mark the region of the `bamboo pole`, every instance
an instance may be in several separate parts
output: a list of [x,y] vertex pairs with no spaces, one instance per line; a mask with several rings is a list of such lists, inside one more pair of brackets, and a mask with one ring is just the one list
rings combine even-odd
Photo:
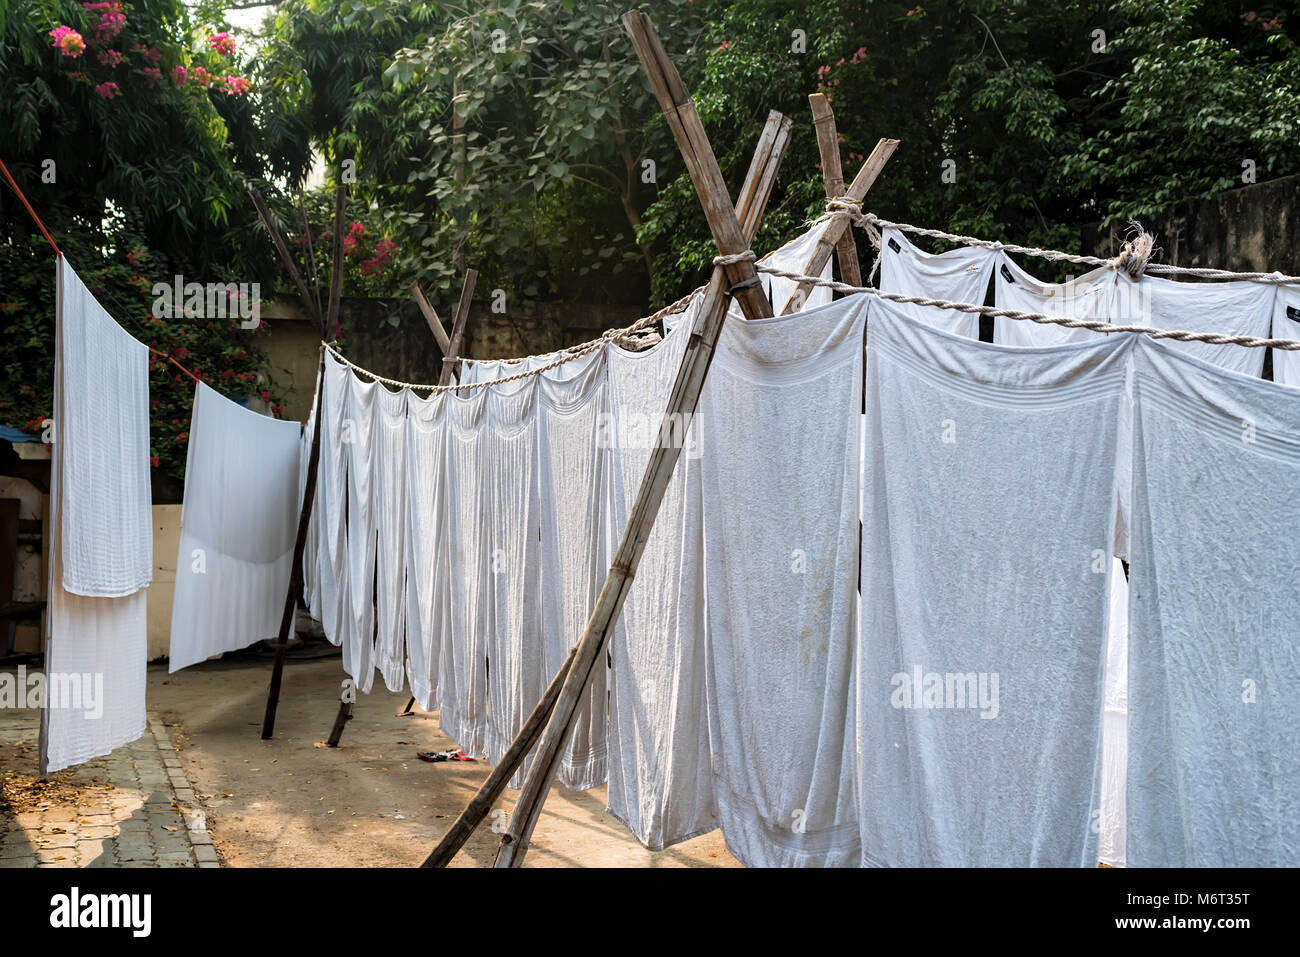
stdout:
[[[673,387],[664,420],[621,540],[548,725],[543,734],[510,823],[497,854],[495,867],[520,867],[571,728],[579,702],[625,600],[680,453],[680,445],[672,441],[670,424],[680,414],[693,416],[732,295],[740,304],[747,318],[771,317],[771,307],[759,284],[752,259],[716,266]],[[743,252],[748,245],[694,105],[677,71],[665,51],[648,16],[632,10],[621,18],[683,154],[716,244],[723,256]]]
[[[553,679],[545,694],[493,772],[424,863],[424,867],[445,867],[469,838],[505,788],[507,783],[542,734],[573,662],[574,652],[572,648],[569,657]],[[774,183],[781,159],[789,143],[791,121],[777,112],[771,112],[737,202],[738,217],[747,242],[751,241]]]
[[412,283],[411,288],[415,300],[431,330],[435,341],[444,357],[450,353],[450,340],[436,312],[425,296],[417,283]]
[[[862,200],[899,144],[897,139],[881,138],[843,196],[859,201]],[[832,216],[803,270],[804,275],[819,276],[833,253],[841,237],[851,223],[847,212],[837,211]],[[781,315],[787,315],[801,308],[813,286],[811,282],[801,282],[791,293],[781,311]]]
[[477,269],[466,269],[460,298],[454,319],[448,349],[443,359],[443,365],[438,384],[443,386],[452,384],[453,378],[458,375],[460,367],[460,356],[474,291],[476,286],[478,275]]
[[[825,193],[828,200],[837,198],[843,194],[844,181],[835,116],[827,97],[821,93],[813,93],[809,98],[820,156]],[[840,270],[841,281],[860,287],[862,282],[858,256],[852,230],[845,229],[835,247]]]

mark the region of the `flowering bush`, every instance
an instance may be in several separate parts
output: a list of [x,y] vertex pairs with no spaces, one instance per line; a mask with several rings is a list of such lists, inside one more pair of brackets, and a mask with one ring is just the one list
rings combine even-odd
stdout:
[[117,83],[112,81],[108,81],[100,84],[95,87],[96,94],[103,99],[112,99],[120,95],[120,89]]
[[53,39],[53,46],[59,50],[63,56],[72,57],[79,57],[85,51],[85,43],[81,35],[76,31],[65,25],[61,25],[48,32]]
[[219,54],[223,56],[228,56],[233,55],[236,49],[236,40],[226,32],[221,32],[207,38],[209,45]]
[[218,81],[219,85],[227,94],[235,96],[241,96],[249,91],[250,85],[245,77],[233,75],[228,75]]
[[377,275],[383,272],[389,263],[395,250],[395,243],[390,239],[386,237],[377,242],[375,248],[376,255],[362,262],[361,269],[364,275]]
[[90,12],[99,14],[99,19],[94,28],[94,39],[98,44],[116,37],[126,25],[126,18],[121,2],[100,2],[98,3],[82,3],[82,7]]

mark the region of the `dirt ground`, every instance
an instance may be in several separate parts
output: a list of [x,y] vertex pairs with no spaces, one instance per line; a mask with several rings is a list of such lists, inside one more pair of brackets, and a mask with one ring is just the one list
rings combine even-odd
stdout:
[[[286,666],[274,739],[259,739],[271,662],[254,659],[210,661],[169,676],[164,665],[149,666],[148,703],[167,722],[187,775],[206,812],[208,828],[225,866],[411,866],[420,864],[491,771],[485,761],[424,763],[415,754],[456,747],[439,729],[435,713],[397,717],[409,696],[386,692],[379,680],[370,695],[360,695],[337,750],[323,747],[334,719],[343,672],[338,656],[310,661],[290,661]],[[605,808],[606,788],[579,793],[555,784],[546,803],[524,865],[534,867],[692,867],[739,866],[716,831],[660,852],[647,852]],[[451,866],[491,866],[499,836],[491,831],[491,814],[462,850]],[[510,815],[519,792],[507,789],[498,806]]]

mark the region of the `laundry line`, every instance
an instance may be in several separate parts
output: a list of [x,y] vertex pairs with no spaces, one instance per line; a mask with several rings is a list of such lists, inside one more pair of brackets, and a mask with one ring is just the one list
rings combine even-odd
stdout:
[[[847,213],[854,224],[862,228],[896,229],[914,234],[970,246],[1083,265],[1123,268],[1128,260],[1123,253],[1119,257],[1105,258],[1071,253],[1039,247],[1031,247],[963,235],[886,220],[873,213],[861,211],[859,203],[850,197],[838,197],[827,202],[827,216],[839,212]],[[1280,284],[1300,284],[1300,276],[1285,275],[1280,272],[1240,272],[1207,267],[1188,267],[1159,263],[1143,263],[1140,272],[1156,274],[1178,274],[1213,280],[1228,281],[1236,280]],[[871,230],[873,245],[880,247],[879,233]],[[1147,233],[1141,232],[1140,237],[1150,237]]]
[[1253,348],[1272,348],[1290,351],[1300,351],[1300,339],[1266,338],[1241,335],[1230,335],[1179,330],[1160,329],[1148,326],[1114,324],[1098,320],[1088,320],[967,303],[884,292],[873,287],[857,286],[838,281],[809,276],[769,266],[760,261],[755,264],[756,270],[803,284],[820,286],[844,293],[865,293],[885,300],[948,309],[990,317],[1001,317],[1089,330],[1101,333],[1139,333],[1156,339],[1238,345]]
[[[373,372],[353,362],[343,355],[334,342],[322,342],[322,346],[344,365],[374,380],[397,389],[414,389],[438,393],[494,386],[539,375],[589,354],[609,343],[618,343],[669,315],[682,312],[694,297],[703,292],[705,287],[701,286],[653,314],[639,319],[627,327],[609,330],[600,337],[562,350],[563,354],[547,364],[497,379],[447,385],[413,383],[386,377]],[[513,364],[548,358],[558,353],[548,353],[498,360]]]

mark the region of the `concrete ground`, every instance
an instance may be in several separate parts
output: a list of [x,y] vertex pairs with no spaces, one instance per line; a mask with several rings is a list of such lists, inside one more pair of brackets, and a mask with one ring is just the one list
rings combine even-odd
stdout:
[[[490,772],[486,762],[421,762],[415,754],[456,747],[439,729],[435,713],[398,717],[408,695],[385,692],[379,680],[370,695],[360,695],[337,750],[322,746],[334,719],[343,674],[339,657],[287,663],[274,739],[264,742],[259,737],[271,662],[247,658],[205,662],[171,676],[159,665],[149,667],[148,708],[162,717],[205,817],[207,830],[225,866],[414,866],[422,861]],[[739,866],[716,831],[660,852],[647,852],[605,808],[605,787],[578,794],[556,784],[548,799],[525,862],[532,867],[686,867]],[[452,866],[490,867],[499,837],[490,827],[510,814],[518,792],[509,790],[457,857]]]

